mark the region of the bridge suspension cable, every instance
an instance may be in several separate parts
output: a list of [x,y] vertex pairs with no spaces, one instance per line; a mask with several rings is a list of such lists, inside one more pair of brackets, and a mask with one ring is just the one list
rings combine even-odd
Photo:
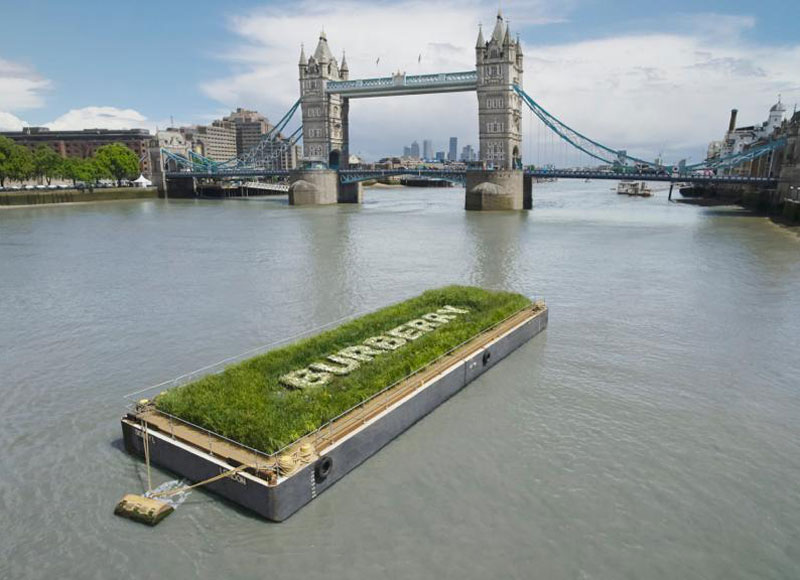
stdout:
[[787,142],[786,137],[781,137],[776,139],[772,139],[763,144],[742,151],[738,153],[728,155],[723,157],[709,158],[699,163],[685,166],[683,171],[695,171],[703,169],[711,169],[711,170],[735,167],[745,162],[754,160],[769,154],[777,149],[781,149],[786,146]]
[[[663,170],[665,166],[629,155],[625,150],[615,150],[584,135],[568,126],[546,110],[531,97],[518,85],[514,85],[514,89],[529,108],[551,132],[556,134],[566,143],[589,156],[604,163],[614,166],[628,166],[631,162],[635,165],[648,167],[652,169]],[[706,170],[713,171],[735,167],[743,163],[760,158],[786,146],[787,140],[783,136],[752,147],[738,153],[716,158],[708,158],[696,164],[687,165],[683,162],[676,164],[678,173],[683,174]],[[550,158],[554,157],[551,152]]]
[[564,123],[546,110],[532,98],[518,85],[514,85],[514,89],[533,113],[553,132],[563,140],[584,153],[604,163],[611,165],[626,165],[630,162],[641,164],[652,167],[660,167],[656,164],[627,154],[626,150],[615,150],[587,137]]
[[[272,153],[277,139],[296,113],[301,103],[301,99],[298,99],[271,130],[265,134],[258,144],[238,158],[238,165],[246,165],[244,166],[258,165],[260,160],[263,160],[266,153]],[[298,134],[299,130],[297,130],[286,140],[289,141]]]
[[283,138],[282,133],[299,108],[302,100],[298,99],[274,126],[266,133],[256,145],[242,155],[223,161],[216,161],[189,149],[185,156],[161,147],[162,156],[167,159],[192,172],[205,173],[214,173],[228,170],[265,168],[274,169],[275,162],[280,160],[281,156],[302,138],[302,124],[287,137]]

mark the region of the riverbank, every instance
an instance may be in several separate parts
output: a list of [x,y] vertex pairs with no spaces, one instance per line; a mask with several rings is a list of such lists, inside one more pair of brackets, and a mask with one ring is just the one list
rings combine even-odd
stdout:
[[0,207],[7,206],[22,206],[72,203],[157,198],[158,194],[157,188],[141,188],[129,187],[127,188],[98,188],[91,191],[87,189],[80,190],[76,189],[62,190],[30,190],[15,192],[0,192]]
[[741,185],[714,185],[712,186],[695,186],[680,189],[683,199],[677,200],[683,203],[708,207],[720,205],[737,205],[758,214],[764,215],[782,224],[795,225],[800,223],[800,202],[785,198],[775,190],[763,190]]

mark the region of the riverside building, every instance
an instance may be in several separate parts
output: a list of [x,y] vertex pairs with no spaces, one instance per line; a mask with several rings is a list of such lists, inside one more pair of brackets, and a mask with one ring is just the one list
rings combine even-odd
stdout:
[[90,158],[100,146],[115,143],[122,143],[133,151],[140,160],[141,169],[144,174],[148,174],[152,171],[148,152],[152,136],[147,129],[129,129],[125,130],[105,129],[92,129],[53,131],[46,127],[25,127],[20,131],[0,132],[0,134],[32,150],[42,144],[50,146],[62,157]]
[[233,112],[222,119],[222,121],[232,123],[235,129],[237,155],[241,155],[258,145],[264,135],[271,131],[274,127],[264,115],[256,111],[238,108]]
[[236,129],[233,123],[221,120],[216,120],[210,125],[197,125],[180,128],[180,131],[191,144],[191,148],[194,152],[214,161],[221,162],[228,160],[237,156]]
[[[760,124],[740,127],[736,126],[738,110],[732,108],[729,121],[729,126],[722,141],[714,141],[709,144],[708,153],[709,158],[714,157],[724,158],[733,155],[739,154],[749,148],[767,140],[781,129],[786,109],[779,99],[769,110],[767,120]],[[728,174],[751,175],[753,171],[753,162],[748,161],[728,170]],[[763,164],[764,159],[756,163],[760,168]],[[772,160],[772,154],[768,157]]]

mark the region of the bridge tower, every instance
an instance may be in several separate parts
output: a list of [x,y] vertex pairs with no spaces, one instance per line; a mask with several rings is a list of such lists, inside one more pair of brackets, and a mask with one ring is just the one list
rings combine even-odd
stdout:
[[522,87],[523,73],[523,55],[519,41],[511,40],[509,28],[502,18],[502,14],[498,12],[495,27],[488,42],[484,41],[482,30],[479,30],[476,48],[477,90],[479,115],[480,160],[498,169],[521,169],[521,123],[522,119],[521,100],[513,88],[515,84]]
[[324,89],[327,80],[345,80],[349,77],[345,58],[340,66],[329,48],[324,30],[320,35],[315,52],[307,60],[303,48],[300,55],[299,70],[303,132],[304,160],[325,163],[333,170],[347,164],[347,109],[349,105],[346,100],[337,94],[329,94]]
[[[516,84],[521,87],[523,79],[523,54],[519,40],[511,40],[509,28],[499,11],[493,31],[488,41],[484,39],[483,30],[479,30],[476,46],[477,89],[479,128],[479,156],[483,169],[479,171],[467,171],[466,209],[523,209],[523,181],[521,149],[522,141],[521,126],[522,120],[521,99],[512,87]],[[526,199],[524,205],[527,210],[530,204]]]
[[325,89],[327,81],[348,80],[349,72],[345,57],[340,65],[332,54],[323,30],[313,54],[308,59],[302,46],[299,63],[299,75],[303,129],[303,160],[311,165],[294,171],[290,176],[289,200],[292,205],[313,205],[337,203],[361,203],[362,189],[359,183],[343,185],[339,184],[338,169],[347,167],[349,157],[348,128],[349,100],[340,95],[328,93]]

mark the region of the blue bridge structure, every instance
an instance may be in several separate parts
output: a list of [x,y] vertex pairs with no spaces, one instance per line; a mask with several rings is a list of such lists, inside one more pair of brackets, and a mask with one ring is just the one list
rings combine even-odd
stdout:
[[[675,183],[720,184],[747,184],[774,187],[778,182],[777,178],[751,176],[718,174],[659,174],[651,172],[634,172],[568,169],[546,169],[526,168],[522,170],[524,176],[540,179],[617,180],[649,181]],[[399,177],[419,177],[440,180],[464,185],[469,169],[398,168],[394,169],[341,169],[337,171],[340,184],[350,184]],[[260,168],[232,168],[210,171],[202,170],[167,172],[166,177],[176,179],[190,177],[201,179],[230,179],[263,178],[287,179],[292,175],[292,170]]]

